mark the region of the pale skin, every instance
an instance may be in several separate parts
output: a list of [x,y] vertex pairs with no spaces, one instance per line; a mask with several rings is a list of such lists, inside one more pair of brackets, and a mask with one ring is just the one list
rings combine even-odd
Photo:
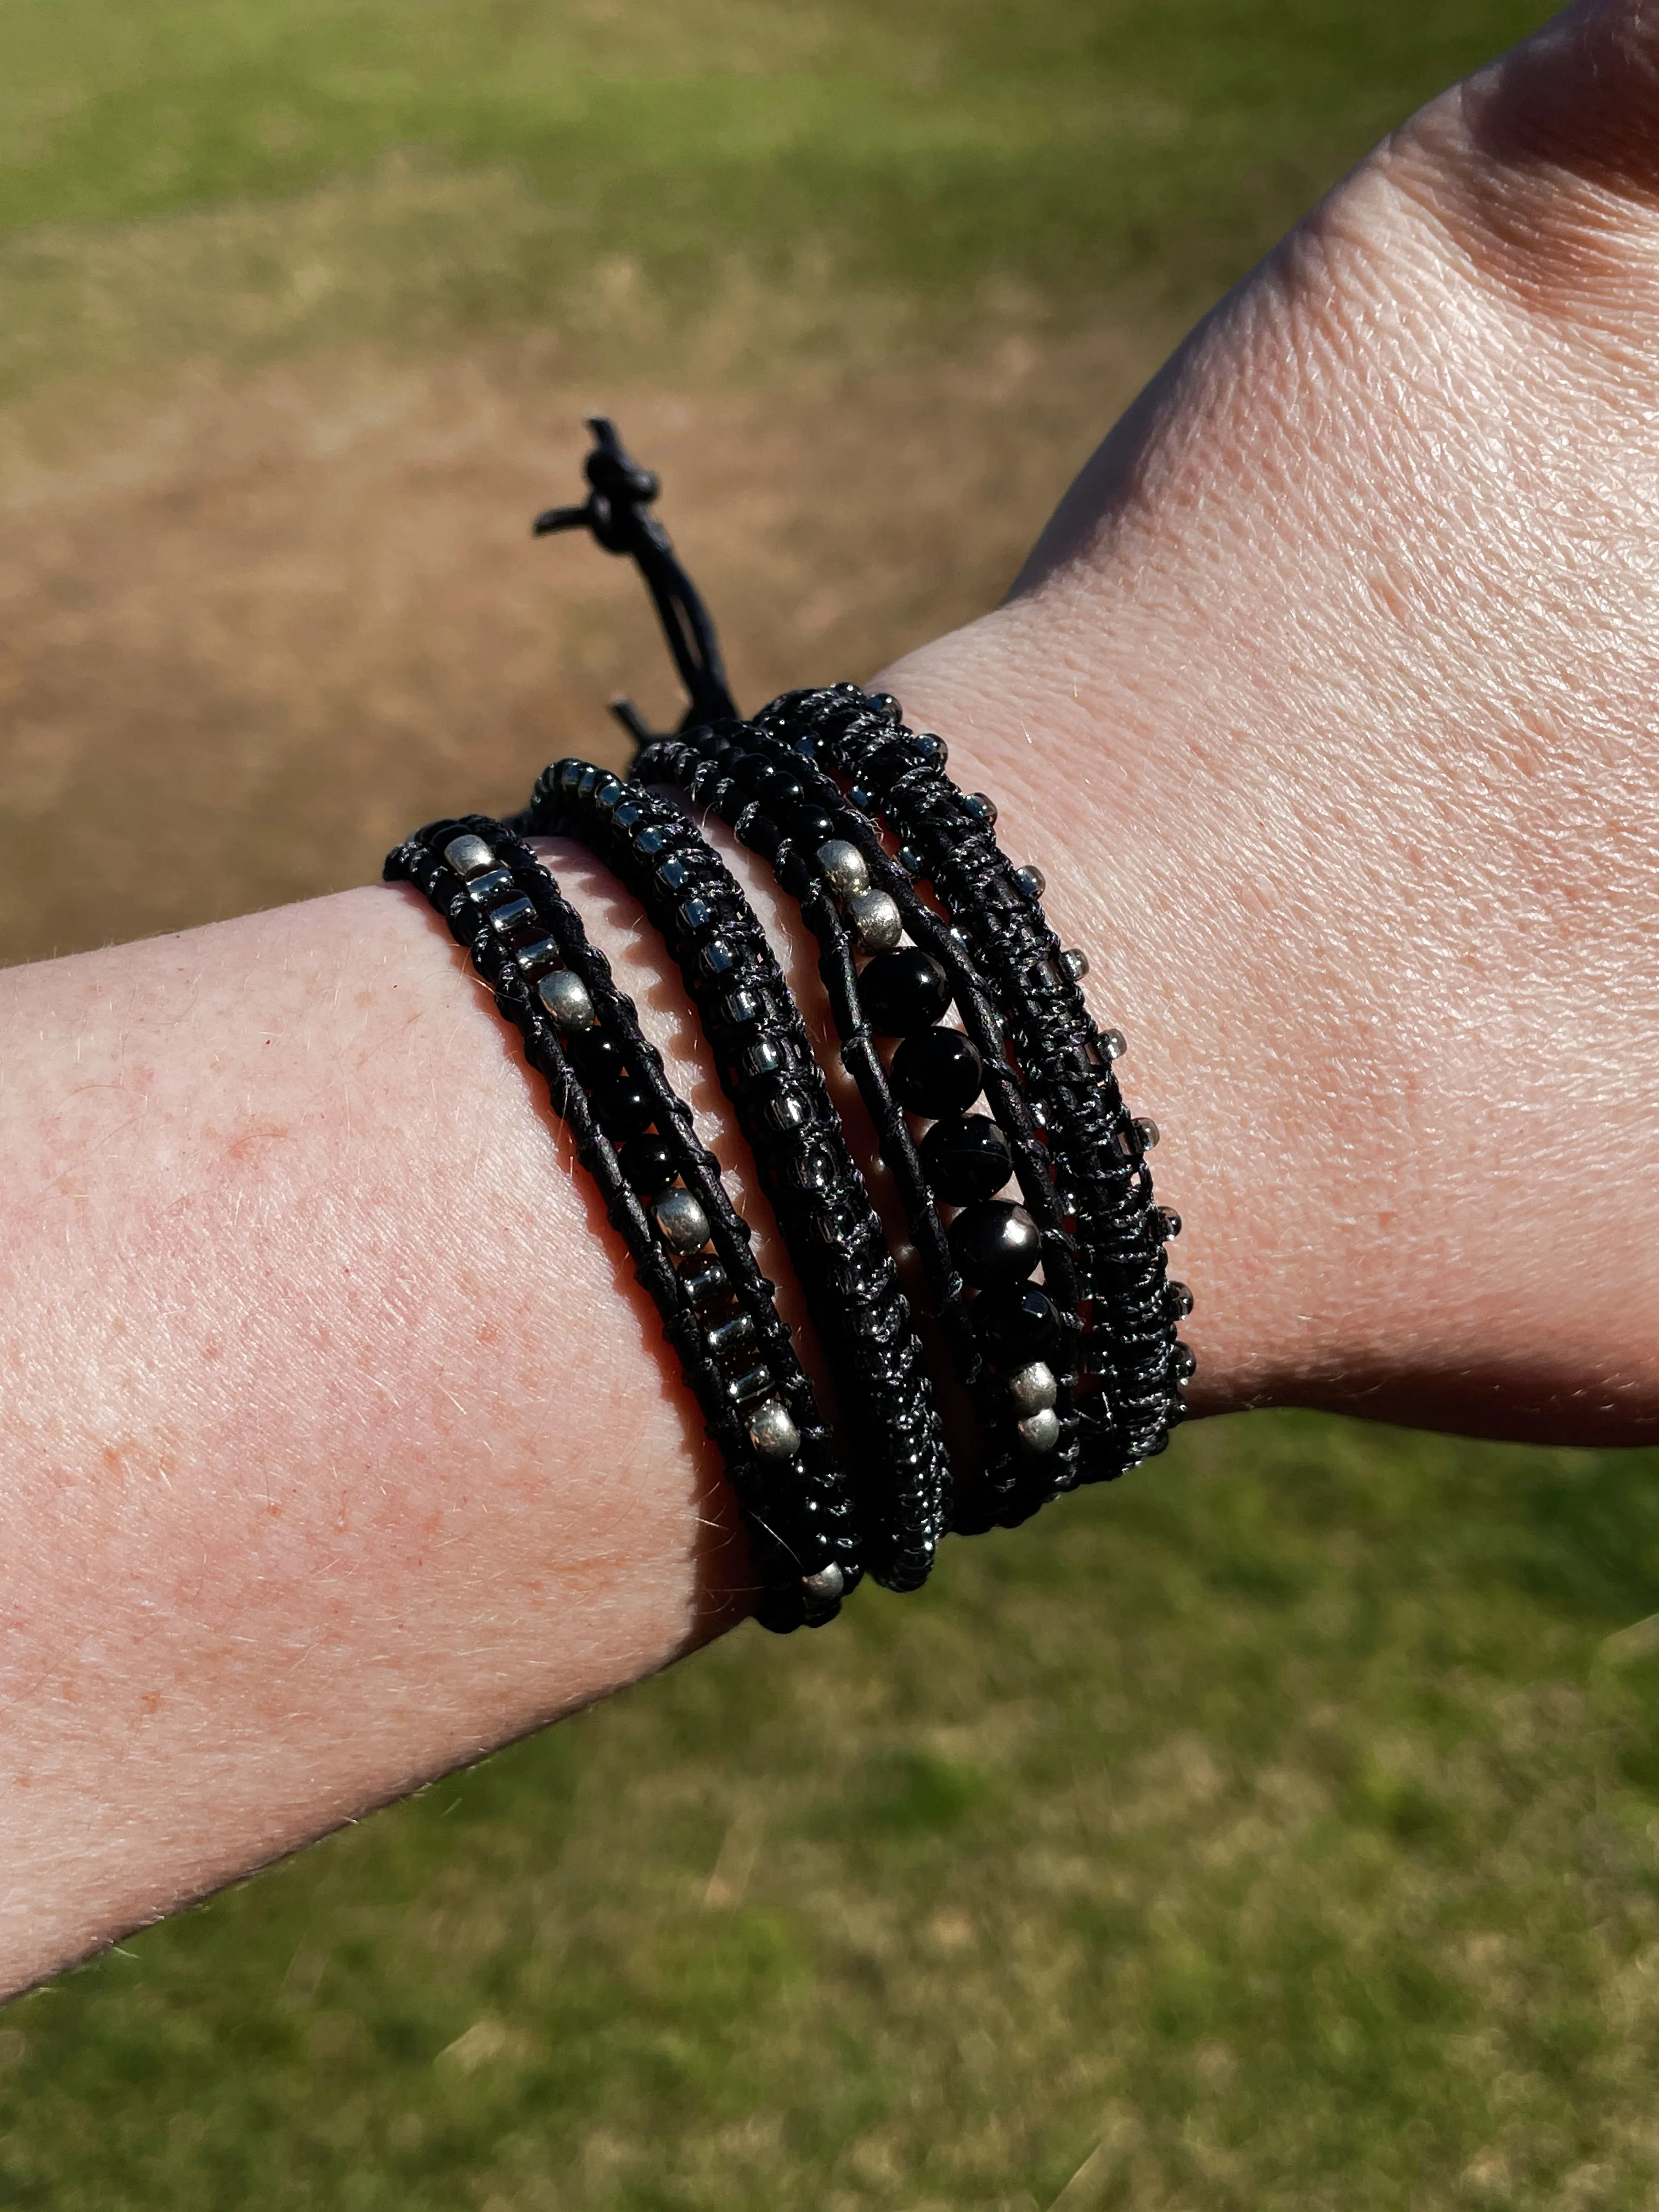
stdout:
[[[1187,1220],[1177,1265],[1197,1294],[1198,1410],[1313,1403],[1497,1434],[1628,1443],[1659,1435],[1659,6],[1580,8],[1397,133],[1203,324],[1090,463],[1003,609],[885,672],[914,723],[946,733],[959,780],[998,794],[1006,846],[1046,868],[1056,926],[1092,953],[1097,1010],[1131,1035],[1130,1096],[1164,1127],[1158,1186]],[[0,977],[4,1158],[0,1307],[0,1988],[13,1989],[414,1784],[664,1664],[741,1616],[744,1559],[720,1476],[646,1304],[503,1027],[412,895],[375,889]],[[655,943],[600,871],[556,848],[551,854],[741,1179],[742,1160]]]

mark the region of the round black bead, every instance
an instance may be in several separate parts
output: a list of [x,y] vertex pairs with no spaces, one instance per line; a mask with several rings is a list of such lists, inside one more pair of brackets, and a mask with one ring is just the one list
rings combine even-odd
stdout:
[[621,1147],[617,1157],[626,1182],[641,1197],[656,1196],[675,1181],[678,1170],[673,1153],[667,1143],[659,1137],[642,1135],[632,1137]]
[[647,1091],[632,1076],[611,1077],[594,1088],[593,1103],[602,1127],[612,1139],[637,1136],[650,1127],[655,1118],[655,1104]]
[[948,980],[941,964],[917,946],[903,946],[876,955],[860,972],[860,988],[865,1012],[877,1034],[908,1037],[932,1026],[946,1010],[951,1000]]
[[1052,1300],[1039,1288],[1028,1283],[1015,1290],[988,1292],[975,1302],[971,1311],[978,1339],[988,1355],[999,1365],[1015,1367],[1047,1356],[1057,1349],[1060,1335],[1058,1311]]
[[836,837],[838,833],[835,817],[824,809],[806,799],[784,811],[783,825],[791,837],[811,854],[823,844]]
[[921,1164],[936,1196],[951,1204],[967,1205],[993,1197],[1008,1181],[1012,1173],[1012,1152],[1008,1139],[994,1121],[981,1114],[939,1120],[919,1146]]
[[1030,1274],[1041,1257],[1041,1237],[1035,1224],[1023,1207],[1007,1201],[990,1200],[967,1206],[953,1218],[947,1233],[952,1255],[964,1279],[978,1288],[993,1288],[1018,1283]]
[[574,1035],[564,1045],[565,1054],[579,1079],[590,1089],[622,1073],[624,1064],[623,1050],[614,1039],[595,1027]]
[[958,1030],[933,1027],[905,1039],[895,1054],[890,1071],[891,1088],[902,1104],[912,1113],[933,1117],[964,1111],[979,1096],[982,1087],[983,1068],[981,1055],[969,1039]]
[[775,809],[798,800],[803,793],[797,778],[761,752],[749,752],[726,764],[729,775],[751,796],[767,800]]

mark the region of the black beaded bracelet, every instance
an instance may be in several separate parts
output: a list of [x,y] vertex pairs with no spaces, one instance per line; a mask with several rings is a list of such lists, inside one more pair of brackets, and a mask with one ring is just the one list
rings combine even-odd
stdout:
[[[858,1084],[900,1196],[956,1373],[972,1395],[986,1436],[986,1462],[973,1480],[957,1475],[952,1526],[963,1532],[1016,1522],[1079,1480],[1078,1419],[1071,1401],[1081,1323],[1075,1249],[1059,1212],[1044,1145],[1005,1048],[1000,1026],[959,935],[921,902],[867,819],[822,771],[743,723],[726,723],[642,747],[631,772],[639,782],[671,782],[720,815],[741,841],[765,858],[817,939],[823,978],[846,1064]],[[901,1038],[890,1076],[875,1036]],[[905,1109],[934,1121],[918,1146]],[[939,1025],[953,1000],[964,1024],[961,1031]],[[1024,1210],[997,1195],[1017,1176]],[[993,1116],[965,1113],[984,1094]],[[939,1202],[957,1208],[947,1231],[940,1220]],[[1041,1262],[1042,1288],[1030,1279]]]
[[683,974],[802,1285],[809,1311],[833,1365],[862,1477],[857,1497],[868,1571],[892,1589],[913,1589],[925,1579],[950,1515],[949,1468],[932,1387],[882,1224],[852,1158],[806,1030],[760,924],[730,872],[690,822],[666,800],[586,763],[566,759],[544,772],[522,823],[538,833],[571,836],[596,853],[637,897]]
[[834,1462],[830,1436],[769,1284],[750,1254],[748,1227],[729,1204],[715,1161],[696,1138],[689,1108],[676,1096],[628,998],[538,858],[502,823],[478,817],[431,824],[387,856],[385,876],[414,884],[443,917],[521,1038],[631,1255],[726,1465],[747,1528],[761,1593],[757,1617],[776,1631],[829,1620],[860,1575],[859,1541],[845,1483]]
[[1184,1408],[1181,1390],[1194,1364],[1176,1329],[1192,1304],[1184,1286],[1166,1281],[1164,1243],[1180,1231],[1179,1217],[1155,1204],[1145,1158],[1157,1131],[1127,1114],[1112,1067],[1124,1048],[1120,1033],[1097,1030],[1079,988],[1087,960],[1062,948],[1042,913],[1041,872],[1009,862],[994,839],[995,805],[981,794],[963,794],[945,775],[946,748],[941,738],[907,729],[896,700],[846,684],[782,696],[756,718],[757,726],[787,746],[810,745],[817,759],[848,780],[853,798],[885,817],[909,872],[927,880],[993,983],[1030,1093],[1042,1106],[1057,1176],[1069,1194],[1096,1327],[1085,1360],[1102,1393],[1087,1458],[1091,1479],[1109,1477],[1162,1449]]

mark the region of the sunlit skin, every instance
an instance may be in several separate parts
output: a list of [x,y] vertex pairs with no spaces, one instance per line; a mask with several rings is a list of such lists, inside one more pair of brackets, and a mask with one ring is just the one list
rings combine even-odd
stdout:
[[[1005,608],[886,672],[914,722],[944,732],[960,780],[998,794],[1006,844],[1045,868],[1055,925],[1091,953],[1097,1010],[1129,1032],[1132,1101],[1162,1126],[1158,1190],[1182,1212],[1201,1412],[1268,1402],[1330,1405],[1492,1433],[1632,1443],[1659,1433],[1659,1237],[1651,1221],[1659,1000],[1659,6],[1576,9],[1395,134],[1199,328],[1085,470]],[[0,1590],[0,1985],[12,1989],[420,1780],[662,1665],[742,1615],[744,1556],[719,1473],[646,1304],[502,1024],[418,900],[382,887],[0,977],[4,1158],[0,1441],[7,1572]],[[657,945],[600,871],[558,848],[551,854],[739,1176],[744,1164]],[[790,1287],[761,1221],[763,1264]]]

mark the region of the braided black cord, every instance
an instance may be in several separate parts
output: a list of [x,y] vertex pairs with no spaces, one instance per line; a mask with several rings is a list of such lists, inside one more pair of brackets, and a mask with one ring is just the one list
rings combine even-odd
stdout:
[[915,1588],[925,1579],[950,1515],[949,1468],[931,1383],[881,1224],[851,1155],[809,1036],[762,927],[731,873],[687,817],[661,798],[574,759],[544,770],[521,825],[535,833],[571,836],[596,853],[638,899],[680,968],[802,1285],[807,1305],[834,1366],[864,1479],[859,1489],[867,1569],[894,1589]]
[[863,854],[872,886],[893,897],[906,933],[944,969],[966,1034],[981,1054],[988,1102],[1009,1141],[1021,1194],[1042,1236],[1045,1288],[1059,1309],[1065,1348],[1054,1356],[1060,1441],[1052,1450],[1036,1456],[1021,1449],[1015,1430],[1017,1411],[987,1364],[973,1328],[964,1291],[917,1148],[862,1007],[853,940],[832,893],[810,857],[757,799],[733,781],[720,754],[748,744],[766,753],[776,742],[744,723],[727,723],[653,741],[638,755],[630,774],[638,782],[667,781],[720,815],[741,841],[767,860],[781,889],[794,900],[820,946],[819,969],[837,1030],[842,1062],[852,1073],[877,1131],[880,1156],[892,1174],[955,1370],[974,1399],[988,1446],[987,1462],[972,1482],[958,1478],[951,1525],[963,1534],[1018,1522],[1079,1481],[1079,1421],[1072,1402],[1082,1296],[1076,1249],[1058,1209],[1047,1155],[983,981],[959,937],[918,896],[910,878],[889,855],[873,824],[825,774],[796,752],[778,752],[777,761],[800,786],[806,801],[833,818],[836,834]]
[[[832,1619],[840,1602],[823,1581],[848,1592],[860,1577],[856,1534],[825,1425],[775,1304],[772,1287],[752,1261],[747,1226],[730,1206],[714,1162],[696,1137],[689,1109],[669,1086],[659,1056],[639,1028],[636,1012],[538,858],[500,822],[477,816],[428,825],[386,857],[386,879],[410,881],[439,912],[522,1040],[527,1060],[546,1080],[554,1109],[570,1128],[580,1160],[599,1189],[610,1220],[628,1246],[637,1278],[652,1297],[733,1484],[762,1589],[757,1618],[775,1632]],[[764,1344],[776,1391],[799,1430],[799,1465],[761,1459],[711,1346],[684,1267],[678,1267],[623,1170],[588,1092],[571,1066],[557,1028],[542,1010],[520,959],[463,878],[441,856],[445,846],[465,832],[488,843],[568,968],[586,987],[601,1029],[619,1043],[631,1073],[652,1098],[659,1132],[672,1148],[680,1180],[702,1206],[731,1295]]]
[[987,811],[960,792],[944,772],[944,745],[906,729],[896,701],[845,684],[784,695],[755,719],[782,744],[811,743],[820,758],[869,794],[904,844],[915,849],[934,891],[994,982],[1029,1090],[1044,1106],[1057,1177],[1071,1196],[1095,1325],[1091,1365],[1104,1390],[1098,1425],[1086,1450],[1089,1479],[1105,1479],[1164,1448],[1170,1424],[1183,1410],[1179,1390],[1191,1359],[1175,1335],[1186,1294],[1167,1282],[1164,1240],[1179,1224],[1154,1201],[1140,1133],[1125,1105],[1111,1068],[1113,1053],[1097,1029],[1037,900],[1022,887],[996,842]]

